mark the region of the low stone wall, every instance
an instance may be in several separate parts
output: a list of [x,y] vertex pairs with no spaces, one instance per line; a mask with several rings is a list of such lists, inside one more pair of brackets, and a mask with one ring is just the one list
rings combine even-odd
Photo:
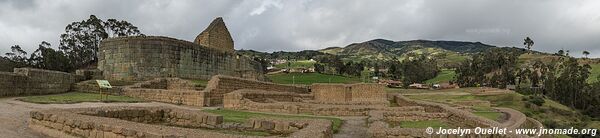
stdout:
[[305,94],[309,92],[308,88],[293,86],[276,84],[272,83],[253,80],[234,77],[225,76],[221,75],[214,75],[208,83],[206,88],[204,90],[207,94],[208,101],[205,106],[211,106],[223,104],[223,98],[224,94],[232,92],[236,90],[243,89],[251,89],[271,91],[284,92],[303,93]]
[[195,90],[195,89],[192,83],[186,80],[175,78],[156,78],[156,79],[135,84],[124,88],[122,94],[127,96],[139,98],[149,100],[170,103],[187,105],[196,106],[203,106],[206,101],[206,93],[202,91]]
[[311,86],[311,90],[315,97],[316,102],[317,101],[331,103],[344,103],[354,101],[386,101],[386,94],[384,90],[385,86],[381,84],[374,84],[360,83],[358,84],[314,84]]
[[437,113],[417,112],[407,112],[387,111],[372,111],[370,112],[369,113],[369,118],[368,118],[370,122],[378,120],[382,120],[390,122],[411,121],[434,120],[439,119],[443,120],[448,117],[448,114],[444,113]]
[[293,114],[303,114],[324,115],[347,116],[364,116],[368,115],[369,111],[377,110],[380,111],[387,111],[408,112],[413,111],[420,112],[424,112],[424,108],[417,106],[390,107],[385,104],[379,104],[369,105],[363,104],[359,105],[345,104],[329,104],[311,103],[310,98],[311,97],[304,94],[300,94],[288,92],[278,92],[242,89],[226,94],[224,100],[224,108],[236,110],[244,110],[266,112],[288,113]]
[[76,110],[78,114],[102,117],[115,118],[123,120],[131,121],[135,122],[151,124],[165,124],[171,126],[194,127],[198,127],[217,128],[223,121],[223,117],[218,115],[202,112],[190,112],[186,110],[176,108],[162,107],[103,107],[101,108],[84,108]]
[[[100,88],[97,83],[96,80],[85,80],[87,81],[83,81],[76,83],[72,86],[72,90],[74,91],[81,92],[94,93],[98,93],[100,92]],[[102,89],[102,93],[105,93],[113,95],[122,95],[123,93],[124,86],[112,86],[112,88],[108,89]]]
[[[257,119],[251,119],[248,123],[248,125],[255,129],[281,133],[287,133],[294,132],[296,133],[291,133],[288,137],[298,138],[302,137],[325,138],[329,138],[333,137],[333,125],[331,121],[327,120],[318,119],[310,120],[279,120],[263,118],[259,118]],[[303,131],[297,131],[301,129]]]
[[[182,137],[199,138],[212,137],[217,138],[226,137],[230,138],[237,137],[252,137],[254,136],[238,135],[221,133],[211,130],[222,130],[235,131],[230,129],[223,122],[223,116],[191,110],[167,107],[99,107],[96,108],[56,109],[37,111],[32,111],[30,114],[31,118],[29,124],[30,128],[50,137],[98,137],[103,138],[126,137]],[[328,120],[293,120],[263,119],[259,118],[257,119],[251,119],[243,125],[243,130],[264,131],[271,133],[289,133],[287,137],[307,137],[332,138],[332,122]]]
[[0,96],[10,96],[31,95],[52,94],[59,93],[63,93],[71,90],[71,85],[81,80],[81,76],[63,72],[28,68],[15,68],[13,73],[7,72],[0,72]]
[[76,70],[76,74],[82,76],[83,76],[84,80],[88,80],[103,79],[104,77],[102,75],[102,71],[101,71],[97,69],[78,69],[80,70]]
[[312,99],[312,96],[307,94],[302,94],[287,92],[279,92],[259,90],[245,89],[239,89],[241,90],[236,90],[227,94],[225,94],[223,104],[225,108],[229,108],[234,109],[241,108],[245,105],[244,99],[256,102],[264,102],[262,103],[269,102],[300,102],[306,99]]

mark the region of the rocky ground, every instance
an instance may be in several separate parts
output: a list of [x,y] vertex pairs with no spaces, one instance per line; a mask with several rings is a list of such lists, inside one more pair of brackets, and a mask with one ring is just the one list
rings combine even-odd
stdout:
[[334,138],[362,138],[367,137],[367,125],[366,118],[368,117],[343,117],[344,122],[341,127],[338,133],[334,134]]

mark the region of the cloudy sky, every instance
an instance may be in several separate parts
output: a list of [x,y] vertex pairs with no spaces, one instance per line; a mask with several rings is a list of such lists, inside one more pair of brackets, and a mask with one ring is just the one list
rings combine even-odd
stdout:
[[166,36],[192,41],[215,17],[222,16],[234,38],[236,49],[252,49],[260,51],[295,51],[307,49],[318,49],[334,46],[344,46],[351,43],[380,38],[398,41],[418,39],[440,40],[475,41],[498,46],[515,46],[522,47],[523,38],[530,35],[535,42],[534,49],[539,51],[554,52],[560,49],[570,50],[573,55],[579,56],[582,50],[590,51],[593,57],[600,57],[600,0],[393,0],[263,0],[209,0],[202,1],[194,0],[0,0],[0,53],[9,52],[11,45],[20,45],[30,52],[34,50],[41,41],[49,41],[55,49],[58,45],[59,35],[64,32],[64,27],[69,23],[86,19],[92,14],[104,19],[112,18],[128,21],[139,27],[144,34]]

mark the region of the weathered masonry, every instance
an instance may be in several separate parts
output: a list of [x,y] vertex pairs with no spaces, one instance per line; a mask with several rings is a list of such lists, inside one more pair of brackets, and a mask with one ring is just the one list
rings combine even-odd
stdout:
[[238,77],[259,80],[263,80],[264,76],[262,66],[257,62],[249,58],[242,56],[236,54],[233,48],[233,41],[221,18],[217,18],[212,22],[208,28],[199,35],[195,43],[166,37],[156,36],[148,36],[126,37],[114,38],[103,40],[99,48],[99,59],[98,68],[103,71],[103,78],[111,80],[148,80],[159,77],[176,77],[190,79],[210,79],[210,77],[218,74]]
[[7,96],[37,95],[50,94],[63,93],[69,91],[71,88],[71,84],[80,81],[83,77],[77,75],[64,72],[46,70],[29,68],[14,68],[14,72],[0,72],[0,97]]

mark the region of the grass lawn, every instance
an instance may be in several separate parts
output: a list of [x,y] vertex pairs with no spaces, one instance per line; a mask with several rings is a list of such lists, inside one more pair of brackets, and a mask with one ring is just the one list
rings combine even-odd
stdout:
[[193,82],[196,87],[201,87],[205,88],[207,86],[208,80],[189,80]]
[[429,84],[434,83],[442,83],[451,81],[456,75],[455,70],[451,69],[443,69],[436,77],[425,81],[425,83]]
[[437,128],[441,127],[442,128],[450,128],[450,125],[440,120],[424,120],[420,121],[401,121],[398,125],[403,128],[429,128],[427,127]]
[[498,121],[499,117],[503,114],[499,112],[495,112],[491,111],[493,112],[482,111],[478,111],[476,112],[471,112],[474,114],[478,116],[484,117],[485,118],[489,118],[487,119]]
[[[290,63],[290,68],[307,68],[314,67],[314,65],[316,62],[317,61],[303,60],[299,60],[297,61],[290,61],[291,65]],[[285,63],[281,64],[276,64],[275,67],[280,68],[288,68],[288,63]]]
[[[405,95],[407,98],[416,99],[442,103],[452,103],[457,101],[472,100],[480,100],[489,101],[492,105],[492,107],[500,107],[511,108],[519,111],[530,117],[535,119],[541,122],[545,125],[550,124],[557,124],[560,128],[581,125],[585,125],[591,122],[583,120],[583,116],[579,112],[561,104],[551,100],[545,99],[546,102],[541,106],[534,108],[527,107],[526,101],[522,101],[523,94],[515,93],[508,93],[510,94],[492,95],[447,95],[443,94],[427,95]],[[478,107],[473,110],[480,113],[473,113],[488,118],[495,118],[496,115],[490,113],[486,113],[487,109]],[[466,88],[459,88],[455,91],[461,91]]]
[[589,71],[591,72],[589,78],[587,80],[588,84],[589,83],[597,82],[598,80],[597,78],[600,74],[600,64],[591,64],[589,65],[593,68]]
[[342,123],[342,120],[338,118],[332,117],[320,117],[316,116],[300,115],[281,115],[266,113],[259,113],[251,112],[239,111],[223,109],[219,110],[214,110],[210,109],[212,110],[204,110],[202,111],[216,114],[224,116],[223,117],[223,121],[226,122],[230,122],[245,123],[248,119],[258,117],[278,118],[281,119],[322,119],[331,120],[333,123],[333,129],[334,133],[337,133]]
[[[71,92],[67,93],[50,95],[30,96],[29,96],[19,99],[20,100],[26,102],[36,103],[43,104],[66,104],[86,102],[100,102],[100,96],[101,95],[92,93],[74,92]],[[143,100],[135,98],[124,96],[120,96],[109,95],[107,100],[105,96],[103,102],[131,102],[129,103],[138,102],[143,102]]]
[[330,75],[317,73],[281,73],[277,74],[269,75],[267,77],[275,83],[286,84],[304,84],[309,85],[313,83],[356,83],[361,82],[359,78],[334,75]]

